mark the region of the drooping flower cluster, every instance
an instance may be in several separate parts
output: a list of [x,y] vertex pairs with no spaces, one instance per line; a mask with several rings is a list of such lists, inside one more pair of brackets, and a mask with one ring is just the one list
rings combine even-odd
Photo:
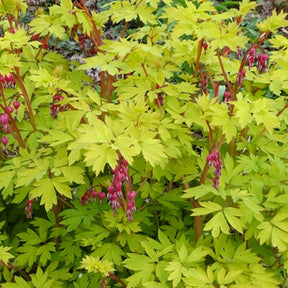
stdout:
[[[119,155],[118,164],[112,172],[113,173],[112,184],[109,186],[108,191],[107,198],[112,209],[114,215],[116,214],[116,210],[121,207],[126,213],[127,218],[130,223],[133,219],[133,214],[136,210],[135,201],[136,192],[131,190],[132,183],[130,186],[129,184],[128,163],[126,159],[120,154]],[[122,187],[125,182],[126,184],[126,203],[122,191]]]
[[13,73],[8,74],[10,75],[1,75],[0,73],[0,84],[1,84],[3,88],[13,88],[13,90],[16,86],[16,78],[15,78]]
[[136,192],[134,191],[130,192],[127,192],[126,197],[128,202],[127,203],[127,208],[126,215],[129,222],[132,222],[133,220],[132,213],[135,212],[136,212],[135,200],[134,199],[136,195]]
[[7,132],[8,127],[9,115],[7,113],[3,113],[2,115],[1,113],[0,120],[0,121],[4,130]]
[[53,101],[51,105],[50,106],[50,115],[57,119],[58,115],[59,112],[63,112],[63,111],[67,110],[67,105],[62,105],[58,103],[60,101],[64,99],[64,96],[63,96],[59,94],[55,94],[53,97]]
[[243,51],[241,47],[237,47],[237,51],[234,55],[235,59],[239,59],[240,60],[241,59],[243,55]]
[[248,65],[248,68],[251,69],[254,63],[255,59],[255,51],[256,51],[254,47],[253,46],[250,50],[246,60]]
[[228,102],[232,101],[232,99],[229,91],[225,91],[224,94],[224,99],[226,103],[227,101],[227,105],[230,111],[231,109],[232,111],[232,107],[230,103]]
[[242,86],[244,80],[246,75],[246,72],[243,68],[243,70],[239,72],[237,76],[236,83],[238,86]]
[[[17,111],[20,106],[21,105],[19,101],[14,101],[13,103],[14,109],[13,107],[9,106],[5,108],[5,113],[0,114],[0,130],[5,132],[5,134],[9,134],[10,132],[8,128],[9,118],[9,114],[11,117],[11,114],[14,110],[15,107],[16,112],[14,113],[17,113]],[[2,136],[1,139],[1,141],[4,147],[5,150],[8,143],[8,139],[6,136]]]
[[121,206],[120,203],[120,199],[123,199],[122,188],[123,181],[124,182],[128,182],[128,164],[127,160],[124,159],[122,155],[119,154],[118,164],[112,172],[113,173],[112,184],[109,186],[108,191],[107,198],[112,209],[114,214],[117,209]]
[[209,168],[213,166],[214,166],[214,168],[213,173],[215,177],[213,179],[213,187],[218,190],[219,188],[219,179],[222,173],[222,163],[220,151],[214,150],[212,150],[210,154],[207,157],[208,166]]
[[25,211],[27,216],[27,218],[32,218],[32,205],[34,201],[34,198],[31,199],[26,201]]
[[267,70],[267,61],[269,57],[269,55],[267,54],[259,54],[257,57],[257,68],[260,74],[265,73]]
[[206,41],[204,41],[202,45],[202,46],[204,50],[204,52],[205,54],[208,48],[208,45]]
[[96,199],[97,196],[98,200],[99,198],[101,205],[103,200],[106,196],[107,195],[103,192],[100,192],[95,189],[91,190],[90,188],[80,199],[80,203],[84,206],[86,206],[88,203],[91,197],[92,197],[92,202],[94,203]]

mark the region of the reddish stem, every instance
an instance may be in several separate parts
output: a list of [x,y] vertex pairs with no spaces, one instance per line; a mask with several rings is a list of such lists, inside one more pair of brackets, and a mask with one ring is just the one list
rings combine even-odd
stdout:
[[108,79],[107,83],[108,81],[107,86],[108,86],[107,88],[108,90],[107,101],[109,104],[111,100],[111,96],[113,91],[113,82],[115,81],[114,76],[113,76],[109,74],[108,75]]
[[109,272],[109,277],[114,280],[118,281],[124,288],[128,287],[127,286],[122,279],[121,279],[113,273],[111,272]]
[[31,104],[28,94],[21,77],[19,67],[14,67],[16,72],[16,77],[18,81],[23,94],[25,100],[28,108],[28,111],[32,127],[34,132],[38,129],[36,129],[35,121]]
[[212,77],[209,71],[206,71],[206,73],[208,76],[211,83],[212,88],[214,93],[214,97],[218,97],[219,89],[219,82],[218,84],[214,84],[216,83],[214,82]]
[[195,65],[195,68],[193,76],[195,79],[197,76],[197,75],[200,65],[200,59],[203,45],[204,39],[203,37],[199,42],[198,47],[197,57]]
[[231,98],[233,101],[237,100],[236,97],[236,93],[234,93],[232,86],[227,76],[223,63],[221,59],[221,57],[218,50],[216,50],[216,53],[219,61],[223,76],[224,76],[226,84],[230,93],[231,97]]
[[50,37],[50,31],[46,36],[43,43],[42,44],[39,49],[35,57],[36,60],[38,58],[40,54],[43,49],[44,46],[48,44]]
[[213,136],[211,127],[209,122],[206,120],[206,123],[208,127],[209,131],[209,145],[211,149],[213,146]]
[[29,275],[24,271],[15,266],[11,265],[12,264],[8,264],[4,263],[1,259],[0,264],[1,265],[2,265],[8,268],[8,269],[12,269],[17,271],[26,281],[31,281],[31,279]]
[[12,19],[13,19],[10,15],[9,17],[9,13],[6,13],[6,16],[11,30],[12,28],[13,30],[13,24]]
[[143,0],[140,0],[136,6],[135,5],[135,9],[137,9]]
[[[200,216],[196,216],[194,217],[195,233],[195,240],[198,241],[202,234],[202,217]],[[193,208],[196,208],[201,207],[201,206],[198,199],[191,198],[189,199]],[[186,191],[190,187],[189,183],[185,182],[185,179],[183,175],[182,179],[183,181],[183,185]],[[203,175],[203,172],[202,173]]]
[[146,77],[150,76],[149,75],[144,64],[145,63],[141,63],[141,65],[144,71]]
[[121,34],[120,38],[123,38],[127,29],[128,25],[128,23],[129,22],[125,21],[124,27]]
[[[84,10],[86,14],[89,18],[92,24],[96,39],[96,49],[98,49],[98,48],[102,43],[101,36],[96,24],[91,15],[91,14],[87,8],[85,2],[85,0],[81,0],[81,4],[80,7]],[[76,1],[75,0],[76,4],[80,4]]]
[[101,93],[101,98],[106,98],[106,94],[107,90],[105,78],[105,71],[101,71],[100,73],[100,77]]

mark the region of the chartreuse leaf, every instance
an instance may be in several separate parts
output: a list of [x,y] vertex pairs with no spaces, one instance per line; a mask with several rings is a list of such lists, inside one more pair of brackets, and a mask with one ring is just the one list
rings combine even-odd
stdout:
[[151,277],[153,280],[153,272],[155,268],[155,265],[153,260],[149,257],[145,255],[135,254],[129,253],[127,254],[128,258],[123,261],[123,265],[127,268],[134,271],[139,271],[137,272],[136,272],[131,276],[127,278],[128,283],[127,287],[131,287],[129,288],[136,287],[141,283],[143,283],[147,282],[151,280]]
[[192,216],[197,216],[210,214],[218,211],[218,213],[211,218],[206,224],[204,230],[208,231],[212,229],[212,236],[217,237],[221,231],[226,234],[229,234],[230,232],[229,224],[240,233],[244,232],[243,231],[244,225],[239,218],[239,216],[243,216],[242,210],[232,207],[223,207],[217,203],[211,202],[201,202],[202,207],[193,209]]
[[272,133],[274,128],[278,128],[280,124],[278,117],[276,116],[274,104],[272,100],[265,98],[263,99],[259,99],[254,102],[251,108],[251,112],[253,113],[253,117],[256,121],[257,125],[262,124],[262,122],[264,126],[270,134]]
[[14,258],[14,256],[8,252],[11,248],[12,247],[8,247],[0,246],[0,261],[2,261],[6,264],[8,263],[10,259]]
[[142,284],[144,287],[148,287],[163,288],[167,288],[171,287],[166,284],[161,282],[151,281],[147,281],[149,282],[144,282],[146,283]]
[[17,175],[16,183],[16,187],[27,186],[32,183],[36,180],[37,181],[41,179],[47,172],[49,165],[49,161],[48,157],[43,159],[36,159],[32,161],[35,163],[31,163],[27,168],[28,169],[22,169],[18,170]]
[[232,207],[225,207],[223,210],[226,219],[231,226],[240,233],[243,233],[243,229],[245,226],[243,222],[239,219],[239,216],[243,216],[243,212],[239,209]]
[[201,208],[196,208],[191,211],[193,211],[192,216],[196,216],[205,215],[218,211],[220,211],[222,210],[222,206],[216,203],[208,201],[209,202],[201,202]]
[[31,286],[28,281],[27,283],[22,277],[16,276],[15,277],[15,283],[7,283],[1,284],[1,287],[6,288],[31,288]]
[[84,170],[82,168],[75,166],[66,166],[60,168],[62,172],[64,177],[71,183],[74,182],[78,184],[83,184],[85,183],[83,175],[84,174]]
[[5,75],[9,75],[12,70],[12,67],[18,66],[16,67],[20,67],[23,65],[20,63],[20,59],[16,54],[12,54],[8,52],[10,51],[6,51],[2,52],[1,50],[0,59],[0,66],[1,74]]
[[211,288],[215,285],[213,285],[215,278],[213,271],[210,265],[207,268],[207,272],[200,267],[196,268],[193,268],[189,270],[189,276],[184,278],[184,282],[186,283],[187,287],[207,287]]
[[[11,183],[16,173],[16,171],[1,171],[0,174],[0,190],[5,189],[9,188],[8,187]],[[8,195],[7,196],[3,198],[5,199]]]
[[137,139],[134,139],[130,137],[122,135],[120,135],[115,141],[112,147],[116,150],[119,150],[120,152],[126,160],[130,163],[134,162],[133,161],[133,157],[137,156],[141,152],[141,148],[139,144]]
[[19,16],[19,11],[21,11],[24,13],[25,13],[27,8],[27,4],[23,0],[19,0],[18,2],[12,0],[8,0],[6,1],[1,1],[0,8],[0,12],[2,17],[3,16],[7,13],[11,14],[16,17],[18,14]]
[[73,274],[69,273],[69,269],[68,267],[64,268],[57,269],[59,262],[55,261],[53,261],[47,268],[45,271],[47,271],[49,276],[51,279],[60,280],[68,280],[73,276],[71,275]]
[[68,198],[72,198],[71,189],[65,182],[66,182],[66,179],[63,177],[55,177],[52,179],[53,185],[54,187],[57,192],[62,195]]
[[137,17],[137,13],[134,5],[129,1],[122,1],[120,2],[113,2],[107,12],[107,14],[111,15],[111,20],[114,22],[112,23],[117,23],[124,19],[128,22]]
[[43,136],[40,140],[40,142],[45,143],[43,142],[48,142],[52,147],[55,146],[61,145],[74,139],[73,138],[73,137],[66,133],[59,130],[53,129],[49,131],[49,135]]
[[37,259],[37,247],[36,247],[32,245],[25,245],[17,248],[17,251],[21,254],[17,256],[17,263],[19,266],[23,266],[27,265],[31,268],[36,261]]
[[156,164],[160,164],[163,160],[167,159],[167,157],[165,153],[165,150],[164,145],[162,145],[159,139],[153,139],[149,138],[147,139],[142,141],[142,143],[140,144],[144,159],[148,162],[154,167]]
[[40,244],[40,243],[45,241],[47,239],[42,239],[35,231],[31,229],[27,229],[26,232],[24,232],[17,234],[21,241],[26,242],[27,245],[33,245]]
[[87,209],[87,206],[83,207],[82,205],[78,203],[74,203],[74,209],[67,209],[61,212],[60,216],[61,215],[64,219],[61,223],[62,224],[66,226],[67,226],[67,231],[70,232],[75,229],[83,222],[84,225],[90,225],[91,223],[94,219],[93,215],[97,214],[98,210],[99,211],[97,207],[96,206],[94,210]]
[[120,265],[122,262],[122,256],[126,255],[124,253],[119,246],[114,244],[115,243],[105,243],[105,244],[95,250],[92,255],[98,256],[103,258],[104,259],[111,261],[117,265]]
[[256,24],[258,28],[261,32],[276,32],[279,28],[284,27],[288,25],[288,20],[284,19],[286,18],[286,14],[282,12],[278,13],[277,13],[275,9],[272,13],[272,15],[259,23]]
[[261,245],[265,243],[270,244],[270,243],[275,247],[276,247],[282,252],[287,250],[288,248],[287,242],[286,240],[288,236],[287,213],[284,211],[288,208],[286,207],[285,207],[279,211],[271,220],[272,221],[265,221],[259,224],[257,227],[260,231],[258,234],[258,238],[260,242]]
[[104,168],[107,163],[111,166],[109,167],[114,167],[117,165],[118,155],[116,151],[112,149],[111,148],[109,144],[105,144],[99,145],[95,144],[91,144],[89,147],[89,151],[88,151],[84,153],[85,157],[84,160],[87,164],[88,166],[92,166],[93,171],[98,175],[99,173],[104,171]]
[[79,246],[79,242],[75,243],[75,239],[71,237],[69,237],[63,242],[62,243],[60,248],[63,249],[60,253],[60,257],[61,257],[66,260],[65,261],[66,267],[68,266],[69,268],[69,264],[71,264],[75,263],[75,259],[76,259],[79,257],[81,257],[81,250]]
[[34,184],[33,185],[35,188],[31,190],[30,195],[31,198],[41,197],[41,201],[40,204],[45,206],[45,210],[48,211],[52,208],[53,205],[57,204],[57,198],[56,191],[55,191],[52,179],[46,178],[40,180]]
[[255,1],[246,0],[242,0],[242,2],[240,2],[239,11],[239,15],[241,15],[245,14],[249,12],[253,9],[256,8],[257,4],[257,2]]
[[[185,273],[187,269],[179,262],[175,261],[172,262],[172,260],[165,269],[166,271],[170,272],[170,273],[167,279],[169,281],[173,281],[173,287],[177,287],[177,286],[180,282],[182,278],[182,274],[186,274]],[[191,272],[190,270],[189,272]]]
[[32,282],[35,288],[52,288],[53,286],[54,279],[49,279],[48,281],[48,273],[46,270],[44,274],[42,270],[40,267],[38,267],[36,273],[31,275]]
[[105,277],[109,275],[109,273],[114,271],[113,264],[114,263],[107,260],[100,260],[100,258],[99,257],[87,256],[86,257],[82,259],[81,266],[78,268],[83,268],[87,270],[88,272],[101,273]]
[[218,237],[221,231],[222,232],[229,235],[230,231],[230,228],[225,218],[223,211],[221,211],[214,215],[212,219],[207,222],[204,228],[205,232],[206,231],[212,230],[212,236],[214,237]]
[[51,256],[51,252],[55,252],[56,251],[55,247],[55,243],[50,242],[46,244],[39,247],[36,254],[40,256],[39,261],[40,264],[44,266],[47,264],[48,260],[51,260],[52,254]]
[[193,198],[197,199],[201,198],[210,193],[215,193],[216,189],[211,185],[207,185],[203,184],[205,185],[195,186],[184,190],[185,195],[184,193],[181,197],[184,198]]

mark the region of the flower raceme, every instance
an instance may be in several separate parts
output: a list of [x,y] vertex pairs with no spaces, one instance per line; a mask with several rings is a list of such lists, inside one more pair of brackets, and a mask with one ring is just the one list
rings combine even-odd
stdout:
[[245,79],[246,73],[246,72],[244,69],[238,73],[236,81],[237,86],[242,86],[243,83]]
[[267,54],[259,54],[257,57],[257,68],[260,74],[265,73],[267,70],[267,61],[269,57],[269,55]]
[[62,105],[58,103],[60,101],[64,99],[64,96],[63,96],[59,94],[55,94],[53,97],[53,101],[51,105],[50,106],[50,115],[54,117],[56,120],[58,117],[58,113],[61,112],[65,111],[67,109],[67,105]]
[[255,49],[253,46],[250,50],[246,60],[248,65],[249,69],[251,69],[254,63],[255,59]]
[[27,216],[27,218],[30,218],[28,219],[32,218],[32,205],[34,201],[34,198],[31,199],[26,201],[25,211]]
[[92,197],[92,202],[94,203],[96,199],[97,196],[98,200],[99,198],[101,205],[103,200],[106,196],[107,195],[103,192],[100,192],[95,189],[91,190],[88,190],[80,199],[80,203],[84,206],[86,206],[88,203],[91,197]]
[[[129,181],[128,162],[120,153],[119,155],[118,164],[112,171],[113,176],[111,185],[108,188],[107,198],[110,206],[111,206],[114,217],[116,214],[116,210],[121,207],[126,213],[127,218],[129,222],[133,222],[133,212],[136,212],[135,199],[136,195],[136,191],[129,191],[129,189],[126,189],[126,198],[125,200],[122,190],[124,182],[127,184]],[[98,198],[101,204],[106,196],[106,192],[99,192],[95,189],[90,188],[80,199],[80,203],[84,206],[88,204],[91,197],[94,204],[96,197]],[[125,185],[126,188],[130,185]]]
[[10,75],[1,75],[0,73],[0,84],[1,84],[3,88],[13,88],[13,90],[16,86],[16,78],[15,78],[13,73],[8,74]]
[[208,166],[209,168],[213,166],[214,166],[214,168],[213,173],[215,177],[213,179],[213,187],[218,190],[219,188],[219,179],[222,173],[222,163],[220,151],[212,150],[210,154],[207,157]]
[[[126,159],[120,154],[119,155],[118,164],[112,172],[113,173],[112,184],[109,186],[108,191],[107,198],[114,214],[115,215],[117,209],[121,207],[125,210],[125,200],[123,195],[122,190],[123,183],[128,183],[129,178],[128,169],[128,163]],[[136,208],[134,199],[136,195],[136,191],[126,191],[126,214],[128,221],[132,222],[133,218],[132,213],[136,211]],[[121,206],[120,200],[123,202]]]

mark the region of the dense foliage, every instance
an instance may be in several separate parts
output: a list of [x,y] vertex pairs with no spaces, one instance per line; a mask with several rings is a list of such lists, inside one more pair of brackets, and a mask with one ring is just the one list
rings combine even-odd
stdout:
[[[237,8],[223,9],[209,1],[144,0],[114,1],[96,11],[87,9],[84,1],[63,0],[45,10],[40,8],[33,14],[26,12],[27,6],[22,0],[5,0],[0,2],[1,33],[0,40],[0,122],[2,147],[1,152],[0,185],[1,232],[0,239],[1,288],[112,287],[150,287],[157,288],[182,287],[285,288],[288,277],[288,136],[287,132],[288,114],[288,39],[281,34],[280,28],[288,25],[284,12],[274,11],[271,16],[255,24],[256,2],[243,0]],[[108,22],[115,34],[106,39]],[[73,56],[63,53],[70,49]],[[93,79],[86,74],[92,71]]]

